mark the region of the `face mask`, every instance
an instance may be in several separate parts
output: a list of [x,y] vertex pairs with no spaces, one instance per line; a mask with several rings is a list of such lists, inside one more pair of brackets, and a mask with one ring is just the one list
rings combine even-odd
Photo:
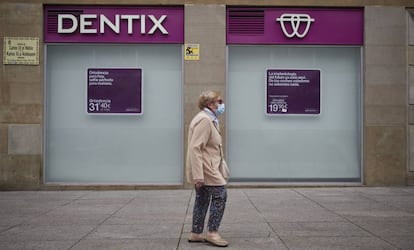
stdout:
[[225,111],[225,106],[223,102],[222,104],[220,104],[218,105],[218,109],[215,111],[216,115],[220,115],[224,113]]

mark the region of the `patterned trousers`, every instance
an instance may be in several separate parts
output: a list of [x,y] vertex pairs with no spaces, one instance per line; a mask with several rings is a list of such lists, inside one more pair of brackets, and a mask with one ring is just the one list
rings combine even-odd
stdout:
[[224,212],[227,198],[227,192],[225,186],[203,186],[196,190],[196,194],[193,212],[193,219],[192,232],[198,234],[203,233],[205,218],[210,204],[210,212],[208,222],[208,231],[218,231]]

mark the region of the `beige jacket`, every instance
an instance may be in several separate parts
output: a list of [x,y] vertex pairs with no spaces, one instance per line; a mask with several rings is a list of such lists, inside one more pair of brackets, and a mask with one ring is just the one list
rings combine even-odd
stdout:
[[204,111],[200,111],[193,119],[190,124],[188,138],[188,147],[186,163],[186,174],[188,183],[194,183],[196,179],[204,180],[204,185],[213,186],[217,186],[226,185],[229,177],[229,170],[223,156],[222,143],[222,139],[218,126],[217,128],[210,116]]

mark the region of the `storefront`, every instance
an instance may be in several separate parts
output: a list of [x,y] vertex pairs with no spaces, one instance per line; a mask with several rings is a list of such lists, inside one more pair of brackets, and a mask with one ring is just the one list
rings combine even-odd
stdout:
[[361,182],[362,118],[362,75],[363,9],[295,8],[246,8],[228,7],[227,13],[228,75],[228,154],[229,164],[232,168],[232,179],[240,181],[332,181]]
[[45,20],[45,69],[46,73],[45,100],[45,123],[44,130],[45,142],[44,183],[49,184],[53,183],[118,184],[182,184],[182,162],[183,132],[182,115],[182,81],[183,7],[131,7],[97,6],[52,6],[46,5],[44,10]]
[[318,1],[276,2],[267,0],[256,3],[236,0],[224,1],[140,1],[124,0],[121,4],[110,0],[94,1],[57,1],[26,2],[2,1],[0,7],[3,60],[0,77],[0,189],[78,189],[191,188],[184,180],[188,126],[198,110],[197,101],[199,94],[206,89],[219,91],[226,102],[226,114],[220,117],[220,126],[226,158],[231,171],[231,184],[239,186],[300,185],[409,185],[414,183],[414,4],[405,0],[364,2]]

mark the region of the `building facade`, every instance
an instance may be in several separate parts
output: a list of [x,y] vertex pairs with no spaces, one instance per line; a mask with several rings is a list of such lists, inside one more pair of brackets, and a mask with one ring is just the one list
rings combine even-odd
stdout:
[[3,61],[0,78],[0,189],[137,188],[151,187],[164,188],[188,187],[184,180],[186,142],[189,122],[198,111],[197,100],[202,90],[218,90],[226,102],[226,114],[219,119],[233,185],[295,185],[299,183],[310,185],[364,185],[375,186],[410,185],[414,183],[414,1],[324,1],[236,1],[40,1],[28,1],[3,1],[0,5],[0,29]]

